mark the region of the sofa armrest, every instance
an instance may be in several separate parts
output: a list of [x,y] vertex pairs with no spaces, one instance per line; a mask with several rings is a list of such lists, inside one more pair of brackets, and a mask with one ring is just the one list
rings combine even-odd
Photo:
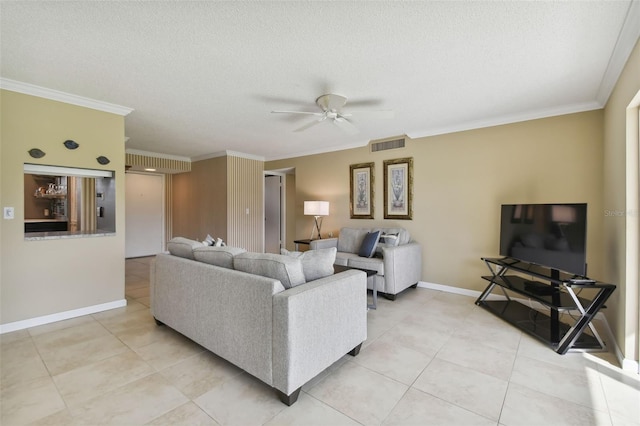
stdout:
[[422,274],[422,252],[421,245],[414,242],[409,243],[393,247],[386,247],[382,248],[384,266],[385,280],[385,291],[395,294],[419,282]]
[[273,300],[273,386],[285,394],[289,395],[364,341],[367,336],[367,289],[366,275],[363,271],[350,270],[304,284],[274,295]]
[[310,249],[313,250],[328,248],[336,247],[337,249],[338,242],[338,238],[326,238],[328,239],[324,239],[312,240],[310,243]]

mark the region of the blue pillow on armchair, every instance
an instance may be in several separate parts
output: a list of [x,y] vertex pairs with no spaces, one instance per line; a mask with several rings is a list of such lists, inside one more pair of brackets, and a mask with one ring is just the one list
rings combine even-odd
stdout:
[[380,237],[380,231],[375,231],[373,232],[369,232],[365,237],[359,251],[358,255],[362,257],[366,257],[368,258],[372,257],[375,252],[376,246]]

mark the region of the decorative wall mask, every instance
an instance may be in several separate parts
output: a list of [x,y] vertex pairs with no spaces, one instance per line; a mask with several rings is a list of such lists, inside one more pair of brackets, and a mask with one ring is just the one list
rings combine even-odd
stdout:
[[40,149],[34,148],[28,151],[28,152],[31,157],[36,158],[41,158],[45,156],[47,154]]
[[110,161],[107,157],[103,156],[100,156],[96,158],[97,162],[102,165],[106,165],[110,163]]
[[68,149],[73,150],[78,148],[79,146],[79,144],[72,140],[67,140],[64,142],[64,146]]

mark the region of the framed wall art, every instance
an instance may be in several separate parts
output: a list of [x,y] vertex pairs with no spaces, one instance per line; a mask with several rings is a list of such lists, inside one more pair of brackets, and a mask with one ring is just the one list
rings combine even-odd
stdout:
[[400,159],[386,160],[383,162],[384,172],[384,218],[389,219],[412,220],[412,197],[413,175],[413,158],[404,158]]
[[365,163],[350,165],[350,217],[353,219],[374,219],[374,194],[373,190],[374,178],[374,162],[369,163]]

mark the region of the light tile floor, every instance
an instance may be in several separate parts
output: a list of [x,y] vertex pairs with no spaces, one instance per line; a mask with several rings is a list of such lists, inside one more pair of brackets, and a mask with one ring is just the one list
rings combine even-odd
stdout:
[[149,258],[126,260],[126,287],[127,307],[1,335],[1,425],[112,425],[413,425],[640,425],[640,383],[637,375],[623,373],[611,353],[557,355],[547,347],[474,305],[474,298],[424,289],[408,290],[393,302],[381,299],[377,310],[368,312],[368,339],[358,357],[346,356],[304,386],[298,402],[291,407],[283,405],[268,386],[168,328],[156,326],[149,312]]

